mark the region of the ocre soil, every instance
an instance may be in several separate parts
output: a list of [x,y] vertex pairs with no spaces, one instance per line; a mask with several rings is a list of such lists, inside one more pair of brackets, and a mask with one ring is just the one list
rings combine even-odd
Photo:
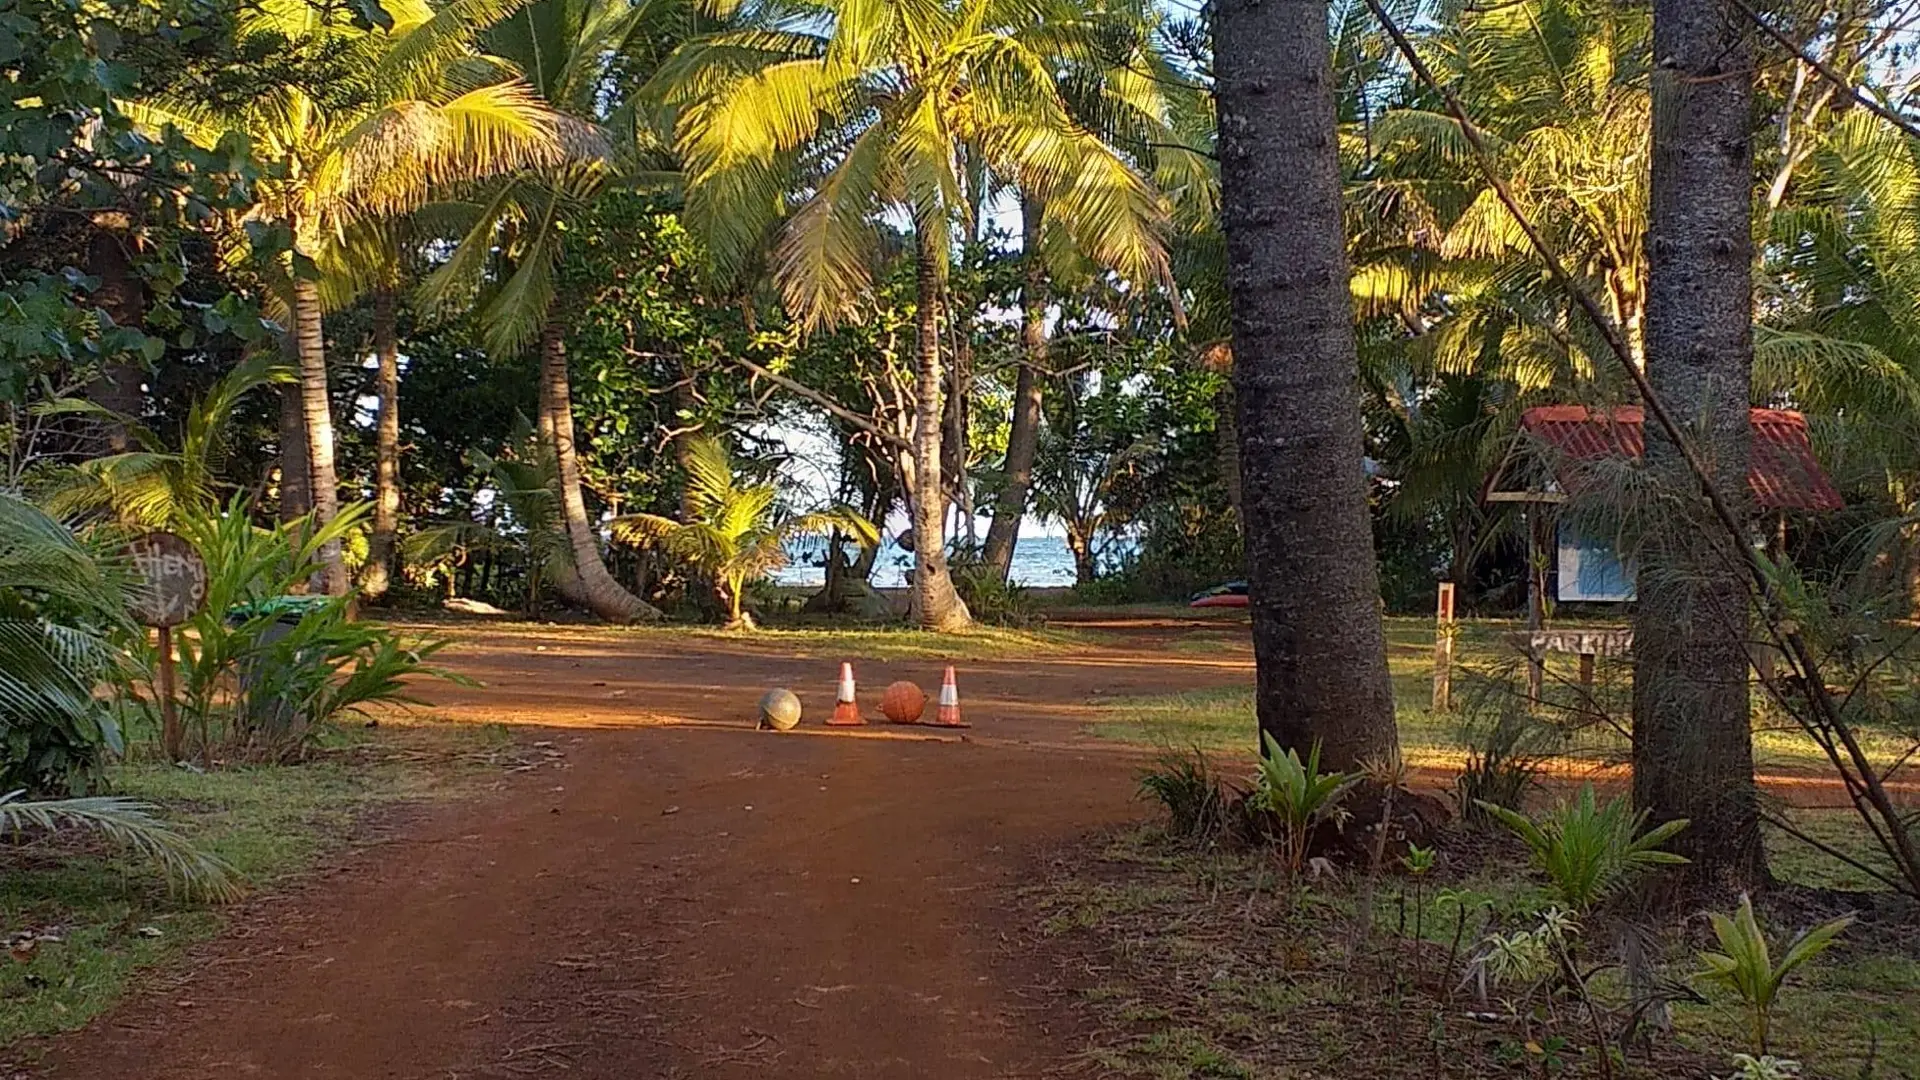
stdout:
[[[1245,680],[1252,666],[1243,644],[1224,644],[1218,656],[1166,651],[1179,628],[1152,624],[1098,628],[1094,644],[1057,655],[967,662],[959,666],[968,733],[871,728],[830,734],[815,725],[830,711],[838,656],[798,656],[774,646],[665,634],[514,627],[464,632],[446,660],[486,688],[432,687],[435,712],[456,720],[513,722],[546,764],[510,776],[490,795],[432,810],[294,891],[253,900],[231,933],[196,950],[177,974],[151,978],[131,1001],[88,1029],[50,1044],[43,1070],[56,1078],[442,1078],[567,1075],[585,1077],[1032,1077],[1069,1063],[1084,1041],[1045,961],[1019,948],[1019,894],[1041,849],[1130,816],[1137,756],[1079,733],[1099,698]],[[805,702],[807,728],[787,736],[752,731],[754,701],[769,686],[789,685]],[[938,686],[938,661],[859,664],[865,707],[896,677]]]

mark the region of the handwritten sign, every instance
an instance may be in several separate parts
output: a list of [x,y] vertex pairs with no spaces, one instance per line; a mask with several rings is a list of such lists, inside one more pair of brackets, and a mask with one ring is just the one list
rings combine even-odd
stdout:
[[198,613],[205,604],[207,591],[207,569],[200,555],[188,541],[172,533],[154,532],[136,539],[128,546],[128,553],[133,561],[136,581],[129,603],[129,612],[144,625],[164,628],[178,625]]

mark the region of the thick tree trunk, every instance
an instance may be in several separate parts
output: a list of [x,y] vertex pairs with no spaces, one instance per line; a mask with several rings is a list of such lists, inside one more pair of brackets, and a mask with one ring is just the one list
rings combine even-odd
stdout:
[[983,551],[983,560],[1004,579],[1008,577],[1018,540],[1020,527],[1028,507],[1042,411],[1043,387],[1037,369],[1047,366],[1048,342],[1045,321],[1047,301],[1047,277],[1039,253],[1040,207],[1031,197],[1023,200],[1023,253],[1024,271],[1021,336],[1024,361],[1017,372],[1003,479]]
[[[299,360],[299,383],[302,421],[305,427],[310,495],[316,529],[331,523],[339,514],[339,495],[321,308],[317,283],[304,278],[295,278],[293,285],[294,317]],[[349,593],[350,584],[341,543],[337,540],[322,546],[320,584],[328,595],[339,596]]]
[[[1698,437],[1721,492],[1737,509],[1747,509],[1748,414],[1752,355],[1753,72],[1745,22],[1721,0],[1655,0],[1652,180],[1648,245],[1647,375],[1678,420]],[[1691,823],[1673,846],[1692,860],[1688,872],[1697,883],[1718,888],[1759,884],[1765,875],[1753,771],[1748,688],[1749,600],[1740,560],[1709,521],[1681,453],[1648,424],[1646,459],[1660,489],[1641,551],[1635,615],[1634,800],[1658,819],[1687,818]]]
[[388,590],[393,570],[400,504],[397,343],[395,299],[391,291],[383,289],[374,295],[372,334],[377,362],[376,491],[368,558],[360,578],[361,593],[369,599],[380,599]]
[[[88,272],[101,282],[91,297],[118,327],[139,329],[143,326],[146,300],[143,285],[134,273],[129,247],[135,241],[123,214],[97,214],[89,247]],[[122,358],[108,361],[97,379],[85,391],[89,401],[123,415],[137,419],[145,412],[145,394],[143,387],[146,371],[138,360]],[[134,449],[125,426],[109,422],[101,433],[101,445],[106,453],[122,453]]]
[[575,441],[570,396],[570,384],[563,329],[557,320],[550,319],[541,331],[541,387],[543,404],[542,431],[550,440],[558,468],[561,505],[574,572],[553,582],[556,591],[605,620],[617,622],[660,620],[661,612],[624,588],[609,574],[600,550],[598,533],[586,510]]
[[971,624],[970,612],[953,585],[947,562],[944,540],[946,497],[942,479],[943,384],[938,329],[939,304],[942,291],[935,244],[943,241],[930,232],[941,227],[939,222],[918,222],[918,280],[916,413],[913,439],[911,516],[915,537],[915,558],[911,591],[913,616],[922,628],[943,632],[965,629]]
[[1260,726],[1283,746],[1305,751],[1320,742],[1327,767],[1350,770],[1368,758],[1398,750],[1364,477],[1357,360],[1342,221],[1326,0],[1221,0],[1215,7],[1216,77],[1223,206],[1232,307],[1234,367]]

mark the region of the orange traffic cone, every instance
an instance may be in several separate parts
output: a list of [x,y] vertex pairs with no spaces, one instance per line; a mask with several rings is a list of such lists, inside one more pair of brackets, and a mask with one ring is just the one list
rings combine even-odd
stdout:
[[833,726],[853,726],[866,724],[857,705],[855,680],[851,662],[842,662],[836,704],[832,715],[826,723]]
[[961,717],[955,673],[953,665],[947,665],[939,697],[935,726],[958,728],[971,727]]

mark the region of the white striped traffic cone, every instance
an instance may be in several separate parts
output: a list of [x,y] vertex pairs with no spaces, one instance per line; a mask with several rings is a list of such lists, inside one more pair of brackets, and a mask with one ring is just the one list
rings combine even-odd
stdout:
[[856,700],[856,686],[851,662],[842,662],[836,704],[832,715],[827,722],[830,726],[851,726],[864,725],[865,721],[861,715]]
[[955,671],[953,665],[947,665],[939,697],[935,726],[958,728],[971,727],[961,719]]

